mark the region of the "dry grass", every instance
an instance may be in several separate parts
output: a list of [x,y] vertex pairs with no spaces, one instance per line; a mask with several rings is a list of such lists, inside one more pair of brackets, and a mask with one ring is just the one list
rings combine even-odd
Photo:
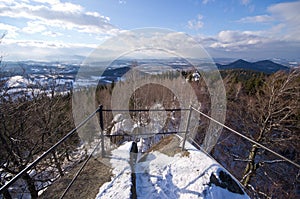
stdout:
[[[88,163],[67,194],[65,195],[64,199],[73,198],[77,198],[94,199],[99,191],[99,188],[106,182],[110,182],[112,174],[111,173],[111,168],[101,162],[100,160],[91,158]],[[55,198],[59,198],[68,185],[71,181],[74,175],[80,167],[82,163],[77,166],[69,173],[64,176],[47,189],[41,196],[40,198],[46,198],[44,199]]]
[[189,157],[190,152],[186,150],[184,151],[182,151],[181,156],[184,157]]
[[146,161],[148,154],[154,151],[157,151],[166,155],[173,157],[177,154],[181,154],[182,157],[187,156],[189,156],[189,152],[185,150],[183,152],[182,149],[180,146],[180,138],[174,135],[170,135],[166,137],[165,137],[158,142],[158,143],[154,145],[140,158],[139,162],[143,162]]
[[151,152],[152,151],[158,151],[162,153],[172,157],[177,154],[181,152],[183,156],[189,155],[187,153],[189,152],[185,151],[182,151],[181,147],[180,146],[180,141],[181,141],[179,137],[172,135],[171,135],[164,138],[150,148],[147,153]]

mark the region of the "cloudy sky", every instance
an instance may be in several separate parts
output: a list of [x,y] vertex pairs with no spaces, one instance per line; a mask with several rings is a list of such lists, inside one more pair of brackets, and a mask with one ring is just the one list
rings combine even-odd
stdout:
[[213,58],[227,57],[249,59],[259,59],[282,58],[292,60],[300,60],[300,1],[252,0],[153,0],[65,0],[0,0],[0,33],[5,35],[0,44],[0,52],[4,60],[32,60],[55,61],[73,60],[87,56],[107,39],[115,36],[127,30],[149,27],[165,28],[188,34],[201,44]]

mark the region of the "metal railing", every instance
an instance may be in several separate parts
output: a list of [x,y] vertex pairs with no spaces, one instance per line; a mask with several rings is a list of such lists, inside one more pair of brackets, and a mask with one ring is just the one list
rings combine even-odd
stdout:
[[[104,142],[104,137],[111,137],[122,136],[127,137],[131,137],[134,135],[128,134],[104,134],[103,132],[104,128],[103,116],[103,112],[120,112],[118,113],[127,112],[161,112],[163,111],[168,112],[172,112],[189,111],[189,115],[187,120],[188,124],[189,122],[191,115],[191,108],[187,108],[167,109],[127,109],[129,110],[121,109],[103,109],[102,105],[99,110],[99,112],[100,118],[99,116],[100,121],[100,125],[101,129],[103,129],[101,132],[101,141]],[[172,131],[164,132],[166,131],[155,133],[156,134],[150,133],[139,133],[139,136],[144,136],[163,135],[180,134],[184,134],[186,135],[188,131],[188,129],[189,123],[186,127],[186,130],[184,131]],[[101,145],[103,146],[101,152],[102,150],[102,157],[105,157],[104,143]],[[182,149],[182,151],[184,147],[184,143]]]
[[191,110],[198,112],[201,115],[212,121],[221,126],[225,128],[231,132],[245,139],[253,144],[257,145],[257,146],[262,148],[273,154],[283,160],[286,161],[300,169],[300,165],[289,159],[283,156],[267,147],[261,144],[246,136],[241,133],[238,132],[218,121],[204,113],[191,106]]
[[[161,111],[189,111],[188,116],[186,123],[186,127],[185,131],[181,132],[176,131],[172,132],[161,132],[154,135],[183,134],[182,150],[186,149],[185,148],[185,142],[190,139],[189,135],[189,131],[191,116],[192,112],[194,111],[198,113],[211,121],[212,121],[228,130],[232,133],[264,149],[278,157],[283,160],[295,166],[300,169],[300,165],[276,152],[261,144],[229,127],[191,106],[190,108],[178,109],[160,109],[156,110],[142,109],[117,110],[111,109],[103,109],[103,105],[101,105],[75,128],[68,133],[60,140],[46,151],[40,156],[19,173],[13,177],[10,181],[0,188],[0,194],[1,194],[26,173],[29,171],[48,155],[48,154],[52,152],[60,145],[64,142],[75,133],[79,129],[98,113],[99,115],[99,121],[101,133],[101,137],[100,141],[96,146],[93,151],[85,161],[79,170],[76,174],[71,182],[63,193],[61,198],[63,198],[79,175],[91,157],[94,152],[99,146],[101,141],[101,149],[102,157],[105,157],[105,150],[104,143],[105,137],[120,136],[134,136],[132,135],[128,135],[124,134],[120,135],[114,135],[104,134],[104,119],[103,112],[138,112]],[[155,134],[144,133],[143,135],[153,135]],[[193,139],[190,141],[195,142]]]
[[[84,162],[78,171],[74,176],[72,180],[64,191],[60,198],[63,198],[67,193],[78,177],[96,150],[99,146],[101,141],[101,156],[105,158],[104,138],[107,137],[119,136],[121,135],[114,135],[104,134],[104,119],[103,112],[147,112],[168,111],[166,112],[175,111],[187,111],[191,109],[163,109],[165,110],[157,109],[136,109],[122,110],[108,109],[104,109],[101,104],[97,109],[86,118],[76,127],[69,132],[61,139],[41,155],[28,165],[20,172],[13,177],[13,178],[0,188],[0,195],[2,194],[19,179],[26,173],[32,169],[48,155],[51,153],[59,146],[67,140],[79,130],[83,126],[98,113],[99,115],[100,134],[101,138],[99,143],[97,143],[93,151]],[[158,135],[181,134],[186,134],[186,132],[181,132],[176,131],[172,132],[163,132],[157,133]],[[149,133],[143,133],[139,135],[154,135]],[[133,136],[129,135],[123,134],[122,136]]]
[[[188,140],[199,149],[218,162],[223,167],[230,172],[233,177],[241,182],[249,175],[253,175],[254,176],[251,181],[246,187],[242,185],[251,198],[269,198],[278,197],[278,193],[280,197],[291,198],[298,198],[300,194],[299,190],[300,186],[299,182],[300,172],[300,165],[296,162],[276,152],[269,147],[257,142],[254,140],[235,130],[218,121],[206,114],[191,106],[191,111],[196,112],[208,120],[211,121],[224,128],[218,141],[214,146],[214,150],[209,153],[202,148],[201,144],[187,134]],[[252,150],[246,149],[251,143],[250,147],[254,147],[260,151],[254,161],[248,157]],[[241,165],[246,164],[242,170],[242,172],[248,168],[249,164],[254,164],[255,170],[247,171],[247,173],[239,173]],[[232,162],[237,161],[241,163],[237,164]],[[246,158],[243,152],[247,154]],[[240,145],[237,149],[236,145]],[[243,139],[248,142],[242,141]],[[226,139],[230,138],[230,140]]]

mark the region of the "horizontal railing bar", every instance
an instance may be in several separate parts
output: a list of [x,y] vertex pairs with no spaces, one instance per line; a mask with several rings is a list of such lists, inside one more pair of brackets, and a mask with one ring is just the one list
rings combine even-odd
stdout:
[[99,108],[96,109],[98,110],[96,110],[91,114],[76,127],[72,130],[65,136],[59,141],[40,156],[36,159],[20,172],[10,180],[10,181],[0,188],[0,194],[2,194],[4,190],[5,190],[9,187],[15,182],[23,175],[27,172],[37,164],[51,152],[55,149],[62,143],[71,136],[80,128],[94,116],[99,110]]
[[132,136],[147,135],[153,135],[153,136],[157,135],[161,135],[174,134],[183,134],[186,132],[164,132],[160,133],[150,133],[134,134],[112,134],[114,135],[107,134],[103,135],[109,137],[120,136]]
[[167,112],[174,111],[187,111],[190,109],[186,109],[185,108],[181,109],[104,109],[101,111],[109,112],[113,111],[114,112],[146,112],[151,111],[149,112],[164,111],[169,111]]
[[193,107],[191,108],[203,116],[218,124],[223,127],[239,136],[260,147],[268,151],[282,159],[290,163],[299,168],[300,168],[300,165],[285,157],[272,150],[261,144],[242,134],[225,125],[211,117],[205,114]]

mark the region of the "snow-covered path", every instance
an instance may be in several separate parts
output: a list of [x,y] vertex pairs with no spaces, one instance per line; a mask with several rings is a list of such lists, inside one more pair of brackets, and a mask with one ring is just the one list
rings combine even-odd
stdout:
[[131,171],[129,162],[130,150],[132,142],[127,142],[111,152],[111,156],[110,163],[112,164],[113,172],[112,172],[114,176],[113,177],[111,182],[109,182],[105,183],[102,187],[100,187],[98,195],[96,197],[97,199],[104,198],[116,198],[114,199],[121,198],[130,198],[131,190]]
[[[204,153],[188,143],[186,144],[187,152],[181,152],[177,153],[173,156],[169,156],[159,151],[153,151],[144,155],[135,166],[136,172],[136,185],[137,197],[141,199],[158,198],[234,198],[249,198],[240,187],[226,171],[216,162]],[[131,173],[129,161],[129,153],[132,142],[128,142],[113,151],[111,162],[114,168],[113,172],[114,176],[111,182],[104,184],[100,189],[97,199],[104,198],[130,198],[131,178]]]

